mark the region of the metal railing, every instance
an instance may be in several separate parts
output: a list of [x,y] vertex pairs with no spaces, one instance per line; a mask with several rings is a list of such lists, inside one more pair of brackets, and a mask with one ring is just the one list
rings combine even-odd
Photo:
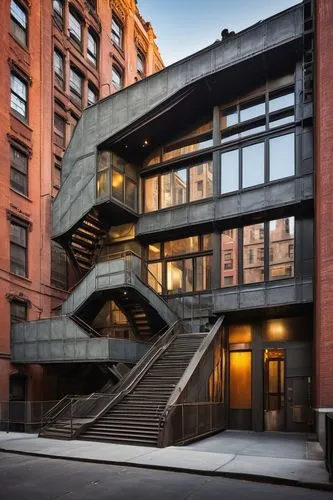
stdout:
[[42,427],[45,416],[58,402],[57,400],[51,400],[49,401],[0,401],[0,430],[8,432],[23,432],[27,433],[32,432],[38,432],[41,427]]
[[169,418],[172,418],[172,445],[184,445],[194,440],[213,433],[223,429],[225,423],[224,421],[225,407],[224,403],[218,402],[187,402],[172,405],[169,409]]
[[328,413],[325,417],[326,442],[326,450],[325,455],[326,467],[328,471],[329,475],[329,478],[330,482],[333,482],[333,413]]
[[130,392],[131,392],[155,361],[173,340],[182,327],[178,320],[160,337],[152,347],[139,361],[129,373],[115,386],[114,390],[106,394],[97,393],[93,393],[89,396],[67,396],[57,403],[45,416],[43,424],[43,428],[56,422],[58,426],[62,424],[66,426],[66,430],[70,429],[69,438],[75,438],[80,432],[84,431],[85,424],[90,424],[117,403]]

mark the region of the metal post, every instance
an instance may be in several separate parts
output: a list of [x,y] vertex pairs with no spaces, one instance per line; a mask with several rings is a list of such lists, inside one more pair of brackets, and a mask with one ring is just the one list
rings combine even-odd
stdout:
[[72,439],[72,432],[73,432],[72,428],[73,422],[72,407],[72,401],[73,401],[71,398],[70,403],[70,435]]

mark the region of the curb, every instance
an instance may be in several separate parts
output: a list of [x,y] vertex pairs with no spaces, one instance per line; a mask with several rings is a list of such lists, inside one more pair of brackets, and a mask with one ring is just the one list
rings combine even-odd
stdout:
[[333,492],[333,483],[320,483],[299,481],[291,479],[265,475],[259,475],[247,473],[228,472],[218,471],[206,471],[199,469],[191,469],[168,466],[142,464],[123,461],[117,461],[64,456],[14,450],[0,448],[0,452],[9,454],[13,454],[60,460],[64,460],[105,465],[110,465],[122,467],[126,467],[157,470],[172,472],[183,473],[215,477],[223,477],[238,480],[277,485],[283,485],[308,489]]

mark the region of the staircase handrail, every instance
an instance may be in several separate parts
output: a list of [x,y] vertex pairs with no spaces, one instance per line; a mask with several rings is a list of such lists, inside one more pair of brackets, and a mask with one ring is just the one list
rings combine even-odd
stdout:
[[164,422],[170,410],[176,403],[185,388],[193,373],[202,359],[202,357],[211,343],[214,339],[222,324],[224,320],[225,316],[221,315],[217,320],[203,341],[198,350],[193,357],[184,373],[178,382],[168,400],[163,413],[160,418],[159,426],[162,427],[162,422]]
[[85,423],[78,429],[76,429],[75,436],[76,437],[92,424],[120,400],[130,393],[150,368],[152,365],[172,342],[177,334],[176,329],[178,325],[182,326],[180,321],[178,320],[170,327],[140,360],[126,377],[122,380],[118,386],[117,393],[110,393],[109,396],[114,396],[109,402],[98,414],[93,417],[92,421]]
[[102,336],[101,334],[94,329],[78,316],[74,314],[68,314],[66,316],[73,320],[78,326],[85,330],[89,333],[91,338],[101,338]]

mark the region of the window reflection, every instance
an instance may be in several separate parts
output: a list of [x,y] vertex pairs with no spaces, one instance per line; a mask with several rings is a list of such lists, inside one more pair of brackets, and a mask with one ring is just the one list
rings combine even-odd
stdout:
[[152,177],[144,179],[144,191],[145,195],[144,204],[144,211],[146,212],[150,212],[158,210],[158,177],[156,176],[157,177]]
[[240,120],[241,122],[249,120],[265,114],[265,104],[264,102],[261,102],[257,103],[253,103],[242,105],[240,108]]
[[270,221],[269,226],[269,279],[272,280],[290,277],[294,277],[294,217],[287,218]]
[[295,100],[295,95],[293,91],[289,93],[283,95],[279,95],[275,97],[270,97],[269,104],[269,111],[270,113],[276,111],[289,107],[294,106]]
[[187,170],[185,169],[181,169],[173,172],[173,205],[179,205],[185,203],[186,203],[187,193]]
[[212,274],[212,256],[210,255],[208,256],[196,257],[196,291],[208,290],[212,288],[211,278]]
[[243,176],[242,183],[243,188],[253,186],[264,182],[264,170],[265,162],[264,149],[264,143],[262,142],[257,144],[256,144],[243,148],[242,151],[243,167],[242,172]]
[[170,241],[165,242],[164,247],[164,255],[165,257],[191,253],[199,251],[199,236],[195,236],[182,239]]
[[155,262],[157,263],[152,263],[148,264],[148,284],[158,293],[162,293],[162,263],[160,262]]
[[225,230],[221,235],[221,286],[224,287],[234,286],[238,284],[238,229]]
[[104,171],[98,172],[97,177],[97,195],[98,197],[102,197],[109,196],[109,172],[110,171],[106,170]]
[[193,291],[193,263],[192,259],[183,259],[185,260],[172,261],[167,263],[167,285],[168,291],[176,293],[177,292],[189,292]]
[[264,263],[261,257],[264,251],[264,223],[260,223],[249,226],[245,226],[243,230],[243,282],[246,284],[260,282],[264,281]]
[[237,124],[238,122],[238,114],[237,107],[233,107],[235,108],[230,108],[222,111],[220,115],[220,129],[222,130],[229,127]]
[[171,172],[161,175],[161,208],[167,208],[172,206],[172,202],[171,181]]
[[189,182],[190,186],[190,202],[206,198],[212,196],[213,183],[213,179],[212,162],[207,162],[190,168],[189,172],[190,178]]
[[234,150],[221,154],[221,192],[222,194],[238,190],[239,186],[239,150]]
[[270,165],[270,180],[274,180],[279,179],[290,176],[295,175],[295,134],[293,133],[270,139],[269,143]]

